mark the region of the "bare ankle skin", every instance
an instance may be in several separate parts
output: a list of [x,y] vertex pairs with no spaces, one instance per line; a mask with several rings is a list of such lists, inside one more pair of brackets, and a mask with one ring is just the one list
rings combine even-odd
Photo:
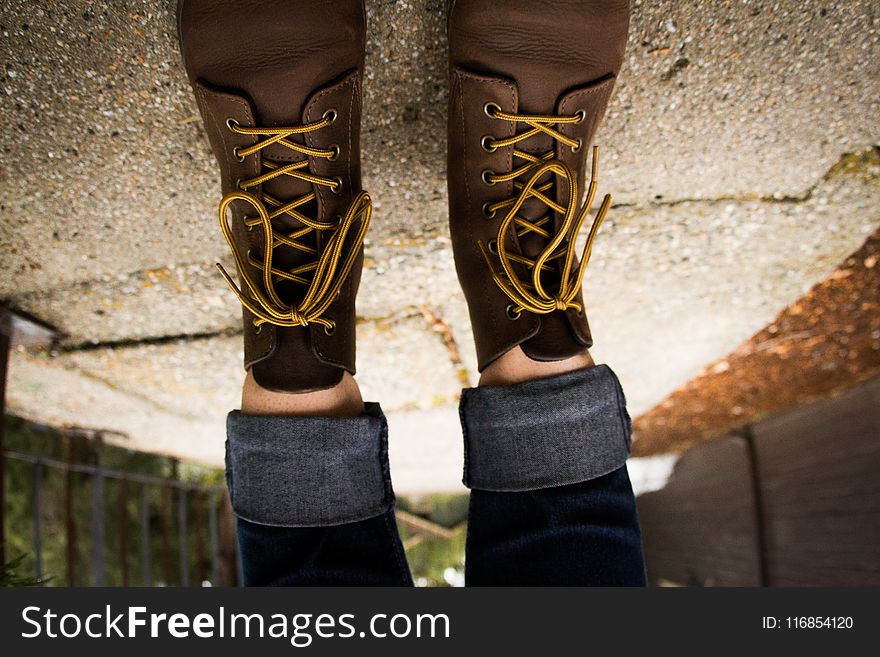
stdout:
[[594,362],[588,351],[564,360],[544,362],[532,360],[517,346],[506,353],[488,366],[483,372],[479,381],[478,386],[505,386],[532,380],[547,378],[578,370],[594,367]]
[[241,411],[243,415],[260,416],[308,416],[353,417],[361,415],[364,411],[364,404],[358,385],[352,375],[346,372],[338,385],[328,389],[305,393],[287,393],[271,391],[259,386],[249,371],[243,384],[242,393]]

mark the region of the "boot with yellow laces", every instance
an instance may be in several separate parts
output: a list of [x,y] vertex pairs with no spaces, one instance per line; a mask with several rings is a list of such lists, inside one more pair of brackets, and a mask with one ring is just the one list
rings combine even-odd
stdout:
[[303,392],[331,388],[355,370],[355,301],[362,264],[362,244],[371,216],[370,198],[361,188],[360,153],[361,84],[365,49],[365,15],[361,0],[315,0],[294,3],[277,0],[182,0],[179,5],[179,34],[185,67],[220,171],[223,199],[219,207],[219,222],[236,264],[238,283],[225,270],[223,274],[243,306],[245,366],[262,389],[284,392]]
[[518,348],[533,362],[554,362],[585,355],[592,341],[580,287],[594,236],[608,209],[611,198],[604,198],[589,226],[585,252],[575,254],[575,238],[596,195],[598,152],[593,149],[590,182],[585,181],[588,155],[622,63],[629,22],[628,0],[550,0],[539,3],[528,1],[457,0],[451,7],[448,26],[451,75],[448,132],[448,174],[451,230],[458,274],[469,304],[481,373],[506,353]]

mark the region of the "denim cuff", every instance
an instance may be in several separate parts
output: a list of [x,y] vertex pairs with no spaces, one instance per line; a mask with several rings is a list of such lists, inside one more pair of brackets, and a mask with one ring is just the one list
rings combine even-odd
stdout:
[[631,422],[625,406],[625,399],[617,377],[606,364],[558,376],[501,387],[481,387],[463,390],[460,409],[465,445],[464,485],[472,489],[503,492],[527,491],[583,482],[612,472],[625,464],[631,443]]
[[242,519],[259,524],[288,527],[330,526],[353,522],[381,515],[393,505],[394,499],[390,478],[387,454],[387,422],[378,404],[367,403],[363,415],[351,418],[319,417],[246,416],[235,410],[227,418],[226,466],[227,482],[234,511]]

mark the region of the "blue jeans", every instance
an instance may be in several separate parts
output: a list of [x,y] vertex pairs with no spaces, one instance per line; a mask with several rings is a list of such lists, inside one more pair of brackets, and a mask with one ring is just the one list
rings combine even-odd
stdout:
[[[556,377],[504,387],[484,387],[464,390],[460,406],[465,445],[464,483],[471,489],[466,556],[467,585],[571,585],[642,586],[645,582],[641,540],[632,490],[625,465],[630,445],[630,421],[617,377],[604,365]],[[412,581],[393,515],[394,500],[387,458],[387,425],[378,404],[366,404],[363,416],[352,418],[247,417],[235,411],[228,416],[227,476],[233,507],[238,517],[238,533],[246,585],[412,585]]]

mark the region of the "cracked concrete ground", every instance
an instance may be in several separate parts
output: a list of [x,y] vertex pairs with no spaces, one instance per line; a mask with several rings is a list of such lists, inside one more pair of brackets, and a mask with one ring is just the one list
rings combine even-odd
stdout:
[[[827,5],[821,2],[635,2],[627,60],[598,140],[602,148],[599,192],[613,192],[616,204],[599,238],[585,284],[598,359],[610,363],[622,377],[634,415],[647,410],[764,325],[829,272],[880,224],[880,121],[880,9],[870,0]],[[219,464],[222,457],[224,411],[236,405],[240,380],[239,309],[212,266],[215,261],[230,262],[213,217],[219,192],[214,168],[175,49],[173,1],[61,2],[0,2],[0,103],[4,152],[0,172],[0,298],[64,331],[64,343],[52,354],[16,352],[11,360],[9,410],[36,420],[115,429],[128,435],[127,444]],[[364,128],[365,181],[376,201],[360,303],[359,376],[365,395],[389,409],[396,488],[406,493],[459,487],[461,451],[455,399],[461,385],[477,379],[469,323],[456,281],[446,225],[444,140],[445,74],[444,1],[367,1],[370,25]]]

